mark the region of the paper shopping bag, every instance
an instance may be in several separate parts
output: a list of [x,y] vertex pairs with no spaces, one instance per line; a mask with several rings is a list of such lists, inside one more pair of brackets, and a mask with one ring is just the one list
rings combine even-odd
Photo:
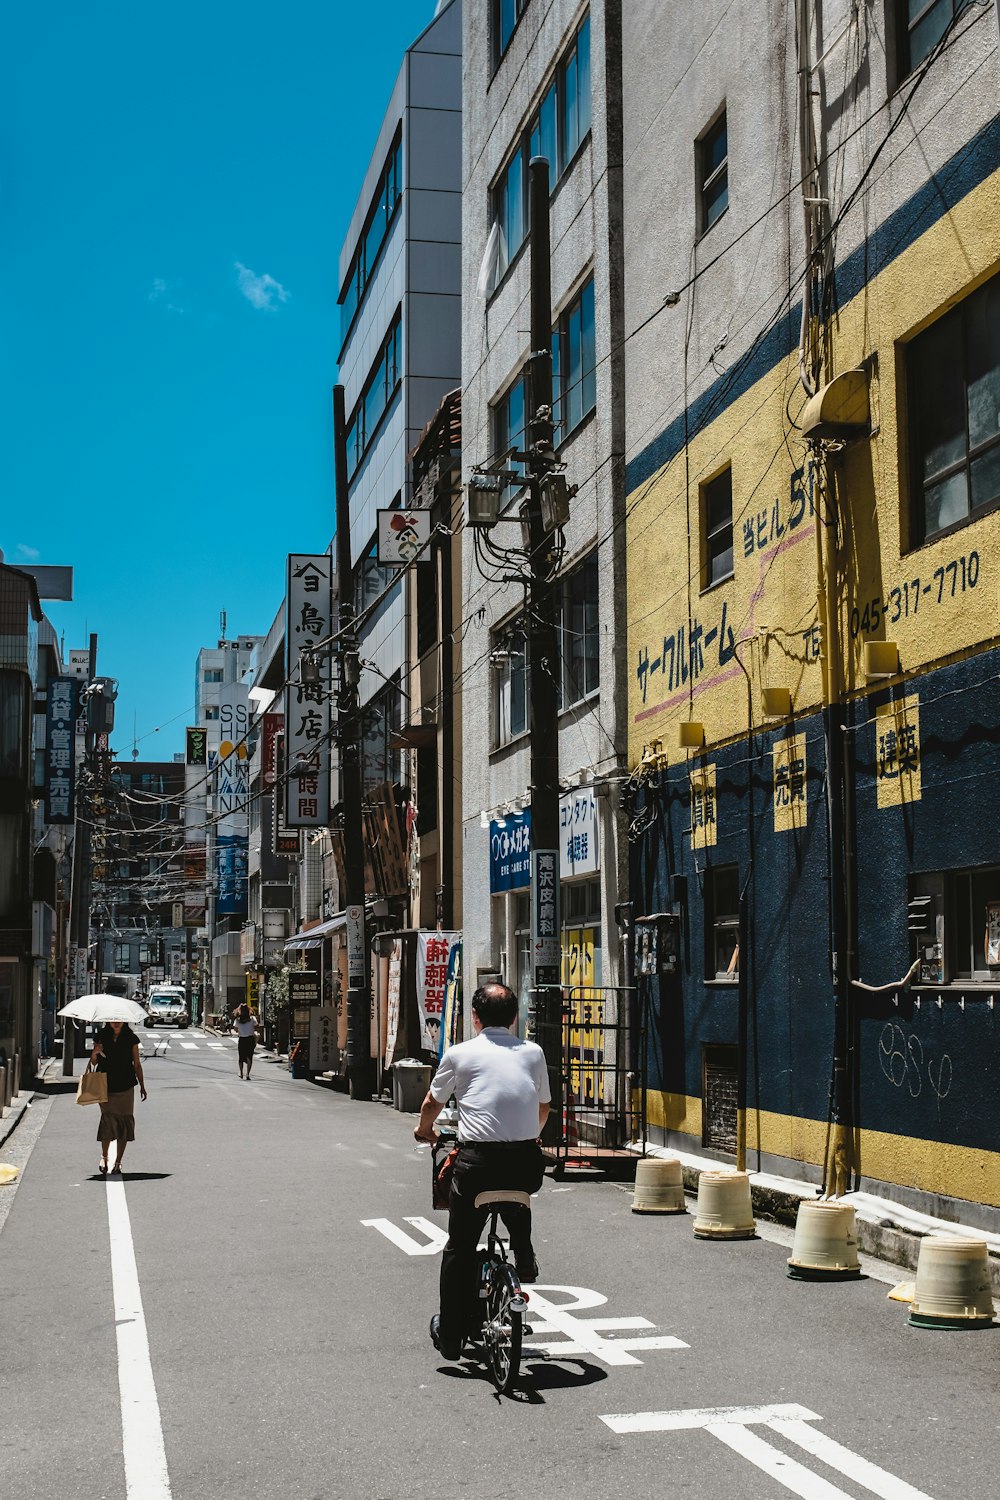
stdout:
[[106,1074],[96,1071],[89,1064],[87,1069],[82,1075],[79,1082],[76,1102],[80,1105],[85,1105],[108,1102],[108,1086]]

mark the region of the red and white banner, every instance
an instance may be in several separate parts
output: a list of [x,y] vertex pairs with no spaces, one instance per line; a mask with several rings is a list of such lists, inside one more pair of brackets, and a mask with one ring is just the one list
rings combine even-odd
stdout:
[[438,1048],[450,954],[453,947],[461,941],[461,932],[422,931],[417,933],[416,992],[421,1024],[421,1043],[424,1048],[437,1052]]

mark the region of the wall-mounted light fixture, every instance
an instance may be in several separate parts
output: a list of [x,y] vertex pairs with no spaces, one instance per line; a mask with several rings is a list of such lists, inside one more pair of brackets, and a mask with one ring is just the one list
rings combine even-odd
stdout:
[[680,722],[678,733],[678,742],[681,748],[694,749],[703,748],[705,741],[705,733],[703,723],[695,721]]
[[898,674],[900,670],[898,643],[890,641],[869,641],[864,644],[864,671],[866,680],[871,681],[890,678]]
[[780,687],[764,687],[762,691],[763,711],[765,717],[777,719],[790,717],[792,712],[792,699],[791,692],[788,688]]

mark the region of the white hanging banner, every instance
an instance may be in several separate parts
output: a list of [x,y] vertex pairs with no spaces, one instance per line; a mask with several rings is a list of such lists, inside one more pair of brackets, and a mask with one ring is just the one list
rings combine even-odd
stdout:
[[421,1045],[428,1050],[438,1051],[445,990],[452,948],[461,941],[461,932],[426,931],[417,933],[416,992],[421,1024]]
[[386,1041],[384,1060],[384,1066],[387,1070],[394,1062],[398,1032],[401,995],[402,959],[402,943],[398,940],[394,940],[390,956],[388,972]]

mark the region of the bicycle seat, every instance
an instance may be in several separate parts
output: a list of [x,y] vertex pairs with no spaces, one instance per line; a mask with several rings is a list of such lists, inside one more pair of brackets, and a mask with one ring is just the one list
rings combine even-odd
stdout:
[[530,1207],[531,1197],[529,1193],[517,1190],[491,1190],[477,1194],[473,1205],[477,1208],[488,1207],[494,1204],[517,1204],[526,1208]]

